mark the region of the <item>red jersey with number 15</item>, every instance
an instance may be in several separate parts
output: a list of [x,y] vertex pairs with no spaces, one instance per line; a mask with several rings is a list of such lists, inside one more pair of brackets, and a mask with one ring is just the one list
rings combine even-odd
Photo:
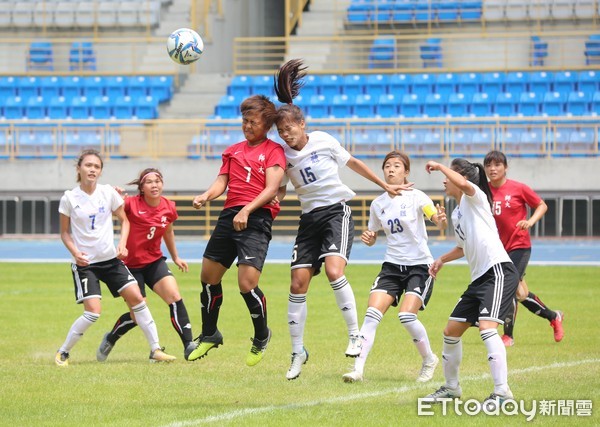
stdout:
[[124,207],[126,215],[130,223],[130,231],[127,242],[128,255],[124,262],[129,268],[141,268],[155,261],[163,256],[161,249],[161,242],[167,227],[171,224],[178,218],[175,203],[161,196],[159,205],[155,207],[149,206],[144,200],[143,196],[138,195],[133,197],[126,197]]
[[[285,170],[285,158],[283,146],[267,138],[265,141],[254,147],[249,146],[246,140],[228,147],[222,154],[222,165],[218,175],[228,174],[228,190],[224,208],[247,205],[251,202],[264,190],[266,183],[266,169],[277,165]],[[276,217],[280,210],[280,206],[267,204],[262,207],[270,210],[272,217]]]
[[515,226],[519,221],[527,219],[527,206],[534,210],[542,200],[531,188],[524,184],[517,181],[507,179],[504,184],[497,188],[490,185],[493,201],[493,213],[501,240],[504,247],[507,252],[521,248],[531,248],[530,234],[528,230],[520,230]]

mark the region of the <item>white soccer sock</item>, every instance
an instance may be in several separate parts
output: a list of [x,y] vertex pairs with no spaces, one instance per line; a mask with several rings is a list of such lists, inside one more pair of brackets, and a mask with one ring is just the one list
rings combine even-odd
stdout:
[[349,335],[358,335],[359,331],[358,324],[358,320],[355,299],[351,286],[345,276],[341,276],[341,277],[330,283],[334,293],[338,307],[342,312],[343,317],[347,325]]
[[158,335],[157,328],[151,313],[145,302],[140,302],[138,305],[131,307],[135,317],[135,321],[142,330],[150,346],[151,351],[153,351],[160,348]]
[[288,325],[291,338],[292,348],[292,353],[301,353],[303,349],[303,336],[307,315],[306,294],[295,294],[289,293],[288,310]]
[[430,362],[432,358],[433,354],[431,350],[430,344],[426,330],[422,323],[418,319],[416,314],[408,312],[399,312],[398,317],[401,323],[406,329],[410,335],[424,362]]
[[446,381],[446,386],[454,389],[459,386],[459,368],[462,358],[462,342],[460,337],[449,337],[444,335],[442,356],[444,373]]
[[377,328],[383,317],[383,314],[377,309],[373,307],[369,307],[366,312],[364,321],[359,334],[362,336],[362,349],[360,355],[355,360],[355,366],[354,370],[362,374],[363,374],[366,361],[374,343]]
[[68,333],[65,341],[61,347],[60,347],[59,351],[68,353],[75,345],[79,341],[83,335],[89,328],[89,327],[99,319],[100,314],[87,311],[84,311],[82,315],[77,319],[73,323]]
[[488,361],[490,368],[492,377],[494,381],[494,392],[499,395],[505,396],[509,389],[507,377],[507,363],[506,348],[498,334],[496,329],[486,329],[480,331],[480,335],[486,346],[488,354]]

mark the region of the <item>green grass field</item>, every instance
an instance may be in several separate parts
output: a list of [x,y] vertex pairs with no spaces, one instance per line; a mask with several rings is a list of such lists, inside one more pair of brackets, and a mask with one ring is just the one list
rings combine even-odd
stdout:
[[[120,341],[104,364],[95,361],[95,352],[102,336],[126,308],[122,300],[113,300],[106,288],[102,316],[71,352],[71,365],[65,369],[54,366],[53,358],[74,319],[82,313],[82,307],[75,304],[68,264],[1,264],[0,299],[0,426],[71,426],[90,425],[138,426],[251,425],[276,426],[307,424],[324,426],[417,425],[507,425],[526,424],[525,415],[502,416],[442,414],[438,407],[434,416],[417,416],[417,398],[431,392],[443,382],[441,363],[432,382],[423,385],[415,382],[421,359],[392,307],[383,320],[365,370],[365,382],[345,385],[340,377],[352,367],[351,360],[343,357],[347,340],[345,326],[324,275],[314,278],[308,297],[308,318],[304,342],[311,356],[298,380],[288,381],[284,378],[289,365],[290,342],[287,325],[287,304],[289,285],[289,266],[268,264],[265,268],[261,287],[268,298],[269,322],[274,334],[263,361],[253,369],[244,365],[252,331],[249,315],[234,281],[236,269],[226,275],[219,327],[226,343],[196,363],[184,362],[181,344],[168,319],[168,308],[155,294],[149,295],[149,304],[159,328],[161,344],[180,359],[170,365],[148,364],[148,347],[139,328]],[[600,425],[600,359],[596,312],[600,296],[599,267],[529,267],[527,277],[531,288],[551,307],[566,311],[566,336],[560,344],[554,342],[550,325],[521,306],[515,333],[517,345],[508,349],[509,381],[516,399],[524,399],[529,409],[532,401],[592,400],[592,416],[536,414],[533,425]],[[435,353],[441,355],[442,331],[452,307],[468,282],[467,266],[448,266],[441,272],[427,310],[418,316],[427,328]],[[475,328],[465,333],[461,371],[463,400],[485,398],[493,390],[484,347]],[[360,324],[364,315],[370,286],[379,269],[378,265],[350,265],[346,271],[356,294]],[[194,264],[188,274],[176,273],[196,334],[200,332],[199,290],[199,264]]]

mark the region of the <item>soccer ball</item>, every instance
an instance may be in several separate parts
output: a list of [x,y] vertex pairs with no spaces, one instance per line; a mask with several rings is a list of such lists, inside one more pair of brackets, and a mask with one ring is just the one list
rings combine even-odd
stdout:
[[182,28],[172,32],[167,41],[167,51],[171,59],[178,64],[187,65],[192,63],[198,60],[203,52],[204,46],[203,40],[194,30],[186,28]]

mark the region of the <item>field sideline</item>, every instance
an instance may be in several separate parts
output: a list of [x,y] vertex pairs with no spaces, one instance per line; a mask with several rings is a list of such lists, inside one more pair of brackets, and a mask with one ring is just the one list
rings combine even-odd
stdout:
[[[431,383],[419,384],[414,381],[421,363],[417,352],[396,316],[397,308],[390,309],[379,328],[375,345],[368,360],[363,384],[344,384],[340,377],[353,366],[343,354],[347,341],[343,320],[324,276],[315,277],[308,295],[308,319],[304,341],[311,357],[296,381],[284,379],[289,363],[290,343],[286,320],[290,267],[277,264],[266,264],[261,285],[268,299],[269,323],[274,335],[263,361],[253,369],[244,365],[252,330],[247,310],[234,282],[235,271],[229,272],[224,281],[224,300],[219,325],[226,343],[195,363],[183,361],[182,347],[168,320],[168,307],[152,293],[148,302],[159,328],[161,344],[180,359],[169,365],[148,364],[148,347],[139,329],[133,331],[118,343],[106,363],[95,362],[95,351],[102,336],[126,307],[122,301],[112,299],[104,286],[103,315],[71,352],[71,366],[64,370],[53,365],[53,355],[82,308],[74,303],[69,264],[2,264],[0,356],[0,425],[75,426],[138,426],[253,425],[276,426],[304,424],[326,426],[383,425],[429,425],[434,422],[452,426],[477,425],[527,425],[525,414],[499,416],[443,414],[438,406],[433,416],[417,416],[417,398],[432,391],[443,382],[441,363]],[[529,409],[533,402],[592,401],[592,416],[536,414],[533,423],[547,425],[599,425],[598,407],[600,394],[600,358],[594,311],[598,306],[598,267],[529,266],[527,278],[532,291],[551,307],[566,311],[565,337],[562,343],[554,343],[549,323],[520,307],[515,334],[516,345],[508,349],[509,379],[516,400],[523,399]],[[441,333],[451,310],[468,281],[468,267],[447,265],[441,272],[427,310],[418,316],[427,328],[435,354],[441,355]],[[461,381],[464,400],[485,398],[492,390],[484,345],[474,329],[465,334]],[[364,315],[369,288],[380,266],[351,264],[346,271],[356,295],[360,324]],[[199,264],[192,264],[190,274],[176,273],[197,336],[200,331],[199,290]]]

